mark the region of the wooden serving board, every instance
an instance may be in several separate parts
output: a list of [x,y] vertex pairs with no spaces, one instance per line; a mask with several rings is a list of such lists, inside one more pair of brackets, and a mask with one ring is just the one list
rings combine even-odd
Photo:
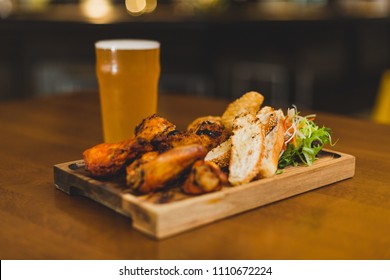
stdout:
[[191,196],[181,193],[178,188],[147,195],[136,195],[126,192],[124,178],[120,178],[103,180],[90,177],[86,171],[82,160],[58,164],[54,166],[54,181],[57,188],[71,195],[82,195],[94,200],[122,214],[131,217],[133,227],[157,239],[163,238],[248,210],[274,202],[349,178],[353,177],[355,172],[355,157],[347,154],[329,150],[323,150],[313,165],[308,167],[302,166],[286,168],[283,173],[272,177],[233,187],[224,187],[221,191],[197,196]]

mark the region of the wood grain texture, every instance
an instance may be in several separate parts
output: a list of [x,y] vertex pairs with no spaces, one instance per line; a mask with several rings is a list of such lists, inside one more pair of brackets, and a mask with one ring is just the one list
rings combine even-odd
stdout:
[[[55,188],[53,180],[53,165],[79,159],[82,151],[102,141],[98,96],[95,92],[46,98],[4,102],[0,104],[0,258],[5,259],[319,259],[390,259],[390,145],[390,127],[356,119],[317,112],[319,124],[325,124],[334,130],[333,138],[338,141],[333,149],[356,156],[355,177],[340,182],[230,217],[163,240],[153,240],[131,228],[131,220],[89,199],[79,196],[69,196]],[[221,114],[228,101],[203,99],[171,95],[160,95],[159,113],[182,127],[199,115]]]
[[[353,177],[355,170],[355,158],[349,155],[332,151],[324,151],[320,155],[318,160],[310,167],[301,166],[286,168],[284,173],[273,177],[259,180],[243,185],[232,187],[224,187],[221,191],[197,196],[183,195],[178,187],[162,192],[138,196],[126,192],[126,185],[123,178],[117,178],[101,180],[92,177],[86,172],[82,160],[54,165],[54,182],[57,188],[71,195],[81,195],[89,198],[119,213],[129,216],[132,220],[132,226],[152,237],[159,239],[168,237],[194,228],[218,220],[261,206],[284,199],[336,182]],[[166,197],[163,201],[160,197]]]

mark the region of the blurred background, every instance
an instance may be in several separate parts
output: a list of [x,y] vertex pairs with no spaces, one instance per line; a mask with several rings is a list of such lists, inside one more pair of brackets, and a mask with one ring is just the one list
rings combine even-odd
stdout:
[[108,38],[143,38],[159,40],[161,44],[161,67],[160,92],[164,92],[232,99],[250,90],[257,90],[264,94],[268,104],[276,106],[288,106],[295,103],[299,108],[325,111],[356,116],[370,117],[378,99],[385,71],[390,68],[390,0],[179,0],[0,0],[0,100],[6,100],[96,90],[94,41]]

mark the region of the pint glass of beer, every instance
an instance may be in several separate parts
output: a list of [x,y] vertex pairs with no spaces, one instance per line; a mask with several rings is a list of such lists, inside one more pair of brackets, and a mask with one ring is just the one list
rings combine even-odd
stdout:
[[118,40],[106,40],[95,42],[96,58],[96,70],[98,79],[102,118],[104,141],[110,143],[117,142],[128,138],[134,135],[135,126],[145,118],[155,113],[157,109],[157,102],[158,84],[160,72],[160,62],[159,58],[160,50],[160,45],[158,41],[127,39],[122,39]]

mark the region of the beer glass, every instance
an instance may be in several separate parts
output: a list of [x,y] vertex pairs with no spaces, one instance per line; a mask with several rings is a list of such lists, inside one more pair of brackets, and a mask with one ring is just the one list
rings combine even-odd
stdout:
[[160,74],[160,45],[158,41],[129,39],[122,39],[118,40],[106,40],[95,42],[96,58],[96,71],[99,85],[99,89],[103,129],[103,137],[105,142],[114,143],[128,138],[134,135],[134,129],[143,119],[155,113],[157,109],[157,104],[158,82]]

